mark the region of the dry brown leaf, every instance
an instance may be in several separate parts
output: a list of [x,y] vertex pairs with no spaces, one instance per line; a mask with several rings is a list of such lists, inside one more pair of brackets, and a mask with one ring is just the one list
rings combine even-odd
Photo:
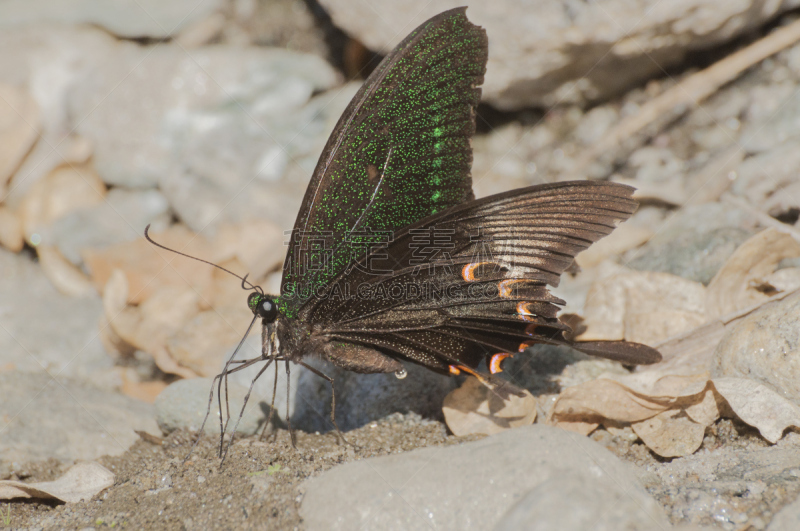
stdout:
[[777,270],[765,278],[765,282],[776,289],[782,292],[789,292],[797,290],[800,286],[800,268],[794,267]]
[[0,480],[0,499],[26,498],[53,499],[69,503],[76,503],[84,500],[88,500],[98,493],[114,484],[115,476],[110,470],[95,462],[81,462],[69,469],[65,474],[55,481],[34,483],[25,483],[18,481]]
[[703,428],[722,416],[738,415],[743,421],[758,428],[767,439],[773,442],[779,439],[784,429],[800,421],[800,409],[767,388],[751,380],[732,378],[713,380],[714,386],[709,384],[714,351],[727,328],[767,303],[787,297],[791,293],[781,293],[764,302],[716,319],[692,331],[672,338],[657,345],[665,358],[657,364],[640,368],[633,374],[602,374],[597,379],[567,388],[557,397],[548,418],[549,423],[584,433],[590,432],[598,422],[609,425],[636,423],[635,430],[647,445],[662,456],[686,455],[702,441]]
[[[687,445],[681,435],[669,435],[669,429],[683,429],[683,421],[674,420],[672,414],[666,421],[662,414],[666,411],[673,410],[677,413],[683,411],[696,424],[704,426],[714,421],[719,415],[716,399],[708,387],[713,345],[702,358],[695,355],[696,349],[690,348],[636,373],[623,375],[607,373],[592,381],[564,389],[557,398],[549,419],[550,423],[567,428],[573,423],[586,430],[593,423],[604,421],[614,424],[640,423],[661,415],[657,431],[656,421],[639,427],[658,448],[653,450],[665,455],[671,452],[685,451],[692,444]],[[691,441],[696,441],[698,428],[690,426],[693,430]],[[691,346],[691,342],[682,342]]]
[[595,430],[600,424],[597,422],[585,422],[560,419],[560,420],[551,424],[558,426],[559,428],[574,432],[582,435],[587,436]]
[[167,349],[173,359],[181,365],[190,369],[202,376],[213,376],[217,374],[221,365],[221,361],[227,349],[241,339],[246,329],[240,329],[242,325],[246,326],[251,320],[253,315],[242,300],[241,305],[234,307],[229,306],[216,310],[209,310],[198,314],[182,327],[171,335],[167,342]]
[[12,252],[16,253],[20,252],[25,244],[25,240],[22,236],[22,224],[16,214],[7,208],[0,206],[0,245]]
[[[142,238],[132,242],[128,242],[108,247],[101,250],[85,249],[82,255],[97,289],[102,292],[113,270],[118,268],[125,274],[129,286],[128,295],[128,303],[137,304],[149,298],[164,286],[175,286],[193,289],[208,299],[214,268],[206,264],[180,256],[158,248]],[[193,233],[182,225],[176,225],[161,233],[150,233],[154,240],[173,249],[201,258],[212,257],[212,248],[204,238]]]
[[469,377],[460,388],[449,393],[444,399],[443,412],[447,425],[455,435],[460,436],[471,434],[494,434],[516,427],[533,424],[536,417],[536,399],[526,390],[522,391],[522,397],[512,393],[504,394],[505,398],[501,398],[498,393],[481,384],[475,377]]
[[6,184],[36,141],[39,135],[40,119],[40,111],[33,97],[26,91],[8,84],[0,83],[0,201],[4,200],[4,192]]
[[702,284],[665,273],[630,271],[603,279],[593,285],[588,294],[584,309],[584,323],[587,328],[577,339],[584,341],[624,339],[652,345],[664,339],[694,328],[705,322],[705,288]]
[[633,392],[617,381],[602,377],[579,385],[565,388],[557,398],[550,415],[548,422],[559,426],[562,421],[571,423],[578,422],[592,423],[604,419],[609,419],[621,422],[636,422],[650,418],[670,407],[669,402],[650,400]]
[[188,378],[198,376],[195,372],[178,364],[169,354],[165,346],[169,336],[179,330],[199,312],[197,293],[190,289],[183,289],[176,286],[164,288],[138,307],[126,305],[127,293],[127,277],[122,271],[114,270],[105,289],[103,299],[105,316],[114,332],[123,342],[152,355],[157,365],[162,371]]
[[717,392],[722,396],[733,411],[742,421],[758,429],[762,436],[773,444],[780,440],[786,428],[791,427],[800,427],[800,408],[765,385],[751,379],[726,377],[727,378],[714,378],[712,382]]
[[124,341],[114,330],[110,325],[105,313],[100,318],[98,322],[99,334],[100,339],[106,352],[113,357],[121,358],[133,355],[135,351],[135,347]]
[[69,296],[78,297],[88,296],[94,294],[95,290],[89,278],[64,257],[56,247],[52,246],[41,245],[37,247],[37,252],[42,270],[45,275],[56,288],[62,293]]
[[692,403],[685,407],[684,411],[688,417],[698,424],[705,426],[709,426],[721,416],[721,408],[716,394],[713,389],[707,389],[699,402]]
[[[242,285],[241,280],[215,267],[212,272],[212,280],[206,293],[206,297],[201,302],[201,308],[205,310],[214,307],[218,308],[227,307],[231,307],[244,310],[244,314],[252,318],[252,314],[249,309],[246,302],[250,292],[242,289]],[[236,258],[218,263],[223,267],[231,271],[242,273],[248,269]],[[252,277],[252,282],[256,282],[256,278]],[[248,277],[249,282],[251,277]]]
[[0,205],[0,245],[13,252],[18,252],[24,247],[24,242],[20,220],[14,212]]
[[686,415],[682,414],[681,410],[670,409],[644,421],[632,424],[633,430],[651,450],[663,457],[681,457],[694,453],[702,444],[706,425],[696,423]]
[[[662,364],[666,364],[677,358],[677,363],[683,366],[694,364],[698,367],[698,372],[703,371],[702,367],[710,368],[711,358],[716,347],[725,333],[726,329],[725,324],[719,320],[714,320],[686,333],[671,337],[653,346],[662,354]],[[639,371],[645,371],[648,367],[641,367]]]
[[764,284],[766,279],[775,272],[779,262],[785,258],[800,256],[800,244],[792,237],[773,228],[768,228],[750,238],[739,246],[709,283],[706,295],[706,304],[709,317],[719,317],[766,301],[770,296],[754,288]]
[[122,371],[121,376],[122,384],[120,390],[124,395],[152,404],[154,403],[157,396],[166,388],[168,384],[162,380],[148,381],[142,382],[135,378],[130,378],[126,371]]
[[28,190],[20,205],[19,212],[25,239],[30,242],[33,234],[40,232],[55,220],[75,211],[93,206],[102,202],[106,195],[106,187],[91,163],[60,166],[38,181]]
[[282,229],[277,225],[267,220],[260,219],[222,227],[217,232],[213,240],[212,246],[215,252],[214,261],[221,262],[236,258],[243,264],[246,272],[255,280],[263,279],[266,273],[281,266],[286,254],[285,237]]

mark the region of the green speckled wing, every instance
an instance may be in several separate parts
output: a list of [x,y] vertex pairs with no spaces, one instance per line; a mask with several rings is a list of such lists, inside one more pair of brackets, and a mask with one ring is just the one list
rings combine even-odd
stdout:
[[463,7],[439,14],[418,27],[389,54],[369,77],[350,103],[327,142],[310,182],[294,227],[284,267],[279,305],[286,316],[293,317],[313,292],[322,288],[363,254],[367,245],[382,234],[390,235],[397,230],[473,197],[470,169],[472,160],[471,138],[475,130],[475,114],[486,65],[488,42],[484,30],[468,21]]

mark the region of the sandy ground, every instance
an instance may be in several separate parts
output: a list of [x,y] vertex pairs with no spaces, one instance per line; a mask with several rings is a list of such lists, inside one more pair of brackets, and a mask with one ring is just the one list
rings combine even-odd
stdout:
[[[409,415],[396,414],[345,434],[349,444],[341,443],[335,433],[318,434],[295,432],[296,448],[292,448],[288,430],[279,429],[262,440],[257,436],[236,440],[222,466],[217,454],[219,439],[208,436],[202,438],[188,461],[184,462],[194,439],[191,433],[180,430],[161,440],[146,436],[121,456],[100,458],[99,462],[116,473],[116,484],[88,502],[67,505],[34,501],[17,501],[3,508],[0,522],[9,528],[80,529],[86,528],[171,529],[303,529],[298,510],[303,496],[302,481],[342,463],[371,457],[403,452],[426,446],[459,444],[481,436],[457,437],[448,434],[443,423]],[[656,457],[643,445],[622,434],[613,435],[602,428],[591,437],[623,459],[642,468],[667,461]],[[746,447],[755,444],[767,445],[750,427],[723,419],[709,430],[703,447],[711,451],[723,447]],[[55,480],[67,468],[53,459],[29,464],[20,469],[16,478],[31,481]],[[680,504],[681,500],[671,500],[670,491],[650,488],[651,492],[665,507],[669,515],[673,504]],[[762,507],[751,507],[749,511],[758,515],[771,510],[769,500],[775,498],[778,504],[784,496],[766,496],[761,503]]]
[[[345,434],[349,444],[339,443],[336,433],[318,434],[295,432],[296,448],[292,448],[288,430],[278,430],[261,441],[257,436],[235,441],[222,467],[217,454],[219,438],[203,437],[187,462],[183,462],[193,442],[193,435],[180,430],[161,440],[140,440],[122,456],[101,458],[97,460],[116,474],[116,484],[89,502],[65,505],[31,501],[11,504],[9,528],[33,527],[78,529],[91,526],[97,529],[116,527],[135,529],[288,529],[302,528],[298,510],[302,495],[298,488],[304,480],[339,464],[364,458],[402,452],[425,446],[455,444],[480,437],[449,437],[442,423],[421,419],[414,415],[394,415]],[[54,479],[66,469],[56,460],[27,464],[20,473],[28,481],[46,481]]]

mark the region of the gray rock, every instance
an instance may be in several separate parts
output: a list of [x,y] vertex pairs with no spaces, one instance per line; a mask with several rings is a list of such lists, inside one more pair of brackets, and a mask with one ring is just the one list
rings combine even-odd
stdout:
[[632,469],[598,444],[582,436],[550,427],[537,425],[510,430],[484,439],[455,446],[426,448],[402,454],[362,460],[337,467],[305,483],[305,493],[300,510],[306,529],[437,529],[488,529],[497,524],[505,513],[529,491],[549,480],[571,474],[608,486],[613,484],[623,491],[635,491],[635,500],[645,496]]
[[42,243],[57,246],[64,256],[75,264],[82,264],[81,250],[87,248],[100,248],[142,237],[145,227],[151,223],[155,231],[165,227],[170,223],[169,205],[165,197],[156,190],[127,190],[120,188],[110,190],[104,202],[90,208],[75,211],[57,220],[46,230],[42,231]]
[[[606,99],[680,62],[689,51],[707,48],[730,40],[765,23],[779,13],[797,6],[798,0],[775,1],[759,0],[720,3],[714,0],[703,0],[690,3],[610,0],[587,2],[552,0],[523,5],[518,0],[503,0],[492,2],[472,2],[468,14],[470,20],[486,28],[490,42],[490,55],[484,91],[485,100],[502,109],[510,109]],[[465,3],[460,0],[443,0],[407,2],[375,0],[369,9],[348,0],[320,0],[337,25],[372,49],[385,54],[412,29],[433,15]]]
[[91,24],[100,26],[121,37],[136,38],[140,37],[165,38],[175,34],[183,28],[221,9],[225,2],[221,0],[172,0],[168,2],[157,0],[137,0],[133,2],[126,0],[5,0],[0,3],[0,26],[4,31],[17,26],[43,22],[55,22],[67,24]]
[[[184,428],[193,431],[199,431],[209,406],[209,395],[212,384],[212,378],[196,378],[173,382],[155,400],[156,418],[159,427],[164,434],[168,434],[177,429]],[[236,429],[237,433],[252,435],[258,433],[266,422],[269,412],[268,403],[261,402],[257,396],[252,394],[243,415]],[[230,381],[228,387],[228,404],[232,417],[226,431],[230,433],[239,416],[248,389]],[[220,417],[215,386],[210,412],[203,431],[208,434],[219,434],[220,424]],[[223,389],[223,410],[225,406]]]
[[312,9],[317,7],[294,0],[275,0],[255,2],[239,0],[235,2],[234,17],[236,25],[246,33],[252,43],[262,46],[271,46],[309,53],[324,57],[331,52],[325,41],[327,29],[316,22]]
[[740,135],[742,148],[751,153],[759,153],[771,150],[780,145],[790,141],[796,142],[800,136],[800,99],[796,97],[798,88],[795,83],[787,80],[781,83],[772,83],[752,90],[750,99],[751,103],[747,111],[747,122]]
[[[359,374],[341,369],[320,360],[303,360],[334,379],[336,395],[336,423],[342,431],[354,429],[395,412],[405,413],[413,412],[427,418],[442,419],[441,407],[445,396],[456,387],[456,379],[440,375],[412,363],[406,364],[407,376],[401,380],[393,374]],[[301,367],[293,366],[292,371],[300,371],[297,389],[294,393],[294,414],[292,420],[293,427],[312,432],[325,432],[335,429],[330,421],[331,399],[331,385],[325,380]]]
[[588,529],[599,531],[668,529],[670,526],[660,506],[648,495],[640,490],[596,479],[586,474],[580,475],[571,473],[564,476],[549,479],[527,493],[513,506],[506,513],[495,527],[495,531],[511,531],[524,529],[534,531],[582,531]]
[[197,232],[208,225],[260,216],[284,222],[283,192],[298,188],[296,181],[281,189],[282,181],[293,172],[307,178],[311,170],[305,167],[304,157],[317,158],[331,124],[327,113],[305,108],[312,94],[332,87],[339,80],[335,71],[320,57],[283,50],[251,47],[213,46],[187,51],[173,44],[145,48],[129,45],[120,47],[73,91],[69,106],[79,132],[96,143],[95,164],[102,178],[109,184],[130,187],[150,187],[158,184],[181,219]]
[[755,529],[763,529],[767,525],[761,518],[767,513],[773,513],[794,499],[800,490],[800,438],[795,435],[785,438],[775,446],[765,447],[757,441],[749,443],[721,447],[712,451],[702,449],[693,455],[663,463],[649,465],[648,469],[658,480],[646,485],[648,491],[666,507],[672,521],[698,525],[715,525],[727,530],[746,528],[748,523]]
[[781,300],[768,304],[744,318],[725,334],[715,350],[712,368],[712,377],[746,377],[765,384],[796,404],[800,404],[800,293],[796,293]]
[[0,432],[0,461],[22,462],[52,458],[68,461],[75,460],[92,460],[104,455],[119,455],[126,451],[138,438],[135,429],[157,435],[158,427],[154,419],[153,406],[121,395],[78,385],[68,380],[54,379],[49,375],[13,371],[0,373],[0,416],[3,420],[3,428]]
[[48,371],[52,374],[82,380],[94,381],[114,364],[105,352],[98,335],[98,320],[103,311],[99,296],[75,298],[60,294],[42,272],[40,266],[25,255],[15,255],[0,248],[0,371],[15,369],[19,371],[36,372]]
[[707,284],[739,245],[753,233],[745,227],[750,223],[748,213],[716,203],[686,207],[665,222],[664,227],[646,244],[632,253],[632,258],[626,265],[637,270],[664,272]]
[[800,499],[798,499],[783,508],[775,515],[767,528],[767,531],[795,531],[800,528]]

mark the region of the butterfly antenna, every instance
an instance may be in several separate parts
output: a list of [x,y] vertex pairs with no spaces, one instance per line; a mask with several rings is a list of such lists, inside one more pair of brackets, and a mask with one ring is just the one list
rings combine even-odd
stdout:
[[[145,227],[144,235],[148,242],[158,247],[176,254],[204,263],[219,269],[233,276],[242,280],[242,285],[243,289],[254,290],[263,295],[263,290],[258,286],[256,286],[246,280],[248,275],[243,277],[217,264],[176,250],[159,243],[152,239],[149,234],[150,224]],[[245,287],[246,283],[249,287]]]

